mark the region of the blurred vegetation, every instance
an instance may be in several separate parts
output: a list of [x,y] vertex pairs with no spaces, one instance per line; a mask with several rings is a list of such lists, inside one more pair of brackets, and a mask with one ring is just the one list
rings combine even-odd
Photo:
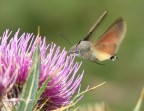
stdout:
[[118,52],[118,60],[114,62],[108,61],[103,62],[106,66],[101,66],[96,64],[80,58],[75,59],[79,61],[83,61],[82,65],[81,70],[85,69],[85,74],[82,83],[82,89],[86,88],[88,85],[93,86],[105,81],[108,83],[102,86],[96,90],[87,94],[79,104],[83,105],[91,103],[104,102],[117,111],[127,111],[133,109],[139,96],[140,91],[144,84],[144,47],[144,1],[140,0],[88,0],[40,0],[30,0],[32,1],[24,0],[10,0],[12,1],[0,0],[0,33],[2,34],[5,29],[9,29],[15,32],[20,28],[20,33],[27,32],[33,32],[36,36],[38,24],[41,28],[41,35],[47,37],[47,43],[53,42],[62,47],[60,48],[66,47],[67,51],[71,46],[64,39],[64,38],[60,36],[59,32],[62,32],[74,45],[85,36],[89,29],[103,11],[108,10],[108,14],[106,18],[101,25],[97,31],[97,37],[105,31],[111,23],[115,21],[118,17],[122,16],[127,23],[127,33],[125,38]]

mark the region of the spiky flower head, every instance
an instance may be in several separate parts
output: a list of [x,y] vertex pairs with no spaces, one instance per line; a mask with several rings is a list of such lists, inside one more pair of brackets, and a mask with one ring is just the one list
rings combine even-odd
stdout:
[[9,102],[9,106],[11,106],[12,101],[16,106],[19,101],[20,101],[19,97],[22,91],[24,85],[27,79],[32,63],[33,63],[32,56],[36,49],[37,39],[39,39],[39,44],[41,60],[41,66],[39,80],[39,88],[41,87],[47,78],[51,77],[50,81],[49,81],[45,90],[39,99],[37,103],[37,107],[42,107],[40,106],[44,105],[42,109],[45,110],[50,110],[59,108],[63,106],[69,105],[71,102],[72,97],[79,86],[83,75],[83,71],[82,74],[77,75],[78,69],[80,68],[81,64],[81,63],[76,62],[75,64],[74,61],[74,57],[70,56],[67,56],[67,52],[64,48],[61,52],[60,48],[53,43],[47,45],[46,43],[46,39],[44,36],[43,40],[40,36],[35,36],[31,33],[24,33],[21,35],[19,35],[19,30],[15,33],[13,37],[12,36],[11,32],[8,31],[10,30],[6,30],[3,34],[1,38],[0,45],[0,99],[0,108],[4,108],[2,106],[4,105],[1,103],[7,99],[7,102]]

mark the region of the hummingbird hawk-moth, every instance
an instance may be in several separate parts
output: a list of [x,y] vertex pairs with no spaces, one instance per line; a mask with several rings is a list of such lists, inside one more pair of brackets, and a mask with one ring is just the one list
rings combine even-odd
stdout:
[[107,12],[106,10],[98,19],[96,22],[92,27],[88,33],[84,38],[83,40],[79,41],[76,45],[72,46],[68,52],[68,54],[74,54],[75,56],[79,56],[83,58],[87,59],[94,62],[101,61],[107,60],[110,59],[114,61],[117,57],[116,54],[120,45],[123,40],[125,36],[126,30],[126,22],[121,17],[116,20],[99,38],[95,41],[91,41],[91,36],[92,38],[93,34],[96,30],[96,29],[102,20],[105,16]]

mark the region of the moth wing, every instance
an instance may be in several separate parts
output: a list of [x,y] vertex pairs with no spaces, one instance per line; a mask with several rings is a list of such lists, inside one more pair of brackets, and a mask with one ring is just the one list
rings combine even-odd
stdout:
[[94,51],[98,51],[98,52],[107,54],[112,56],[115,55],[119,47],[119,46],[124,38],[126,31],[126,25],[125,21],[121,18],[120,18],[112,24],[105,33],[102,34],[102,36],[99,36],[101,37],[97,40],[96,41],[93,45],[93,49]]
[[87,34],[84,38],[83,41],[89,41],[92,36],[92,35],[95,31],[96,29],[99,25],[106,15],[107,14],[107,10],[102,13],[102,14],[94,24],[91,28]]

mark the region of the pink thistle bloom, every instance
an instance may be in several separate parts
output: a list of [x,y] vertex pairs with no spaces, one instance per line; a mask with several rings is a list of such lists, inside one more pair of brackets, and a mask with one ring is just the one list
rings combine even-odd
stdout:
[[[44,110],[50,110],[59,108],[63,106],[69,105],[74,94],[79,87],[84,72],[83,71],[82,74],[77,75],[77,73],[81,65],[81,63],[76,62],[75,64],[74,61],[74,57],[70,56],[67,56],[67,52],[64,48],[61,52],[59,47],[57,46],[53,43],[47,45],[46,43],[46,39],[44,38],[43,40],[40,36],[40,42],[39,46],[40,48],[41,62],[41,66],[39,82],[39,88],[40,88],[47,78],[52,77],[47,85],[47,87],[39,99],[38,103],[37,103],[39,108],[44,103],[45,103],[43,107]],[[16,32],[12,38],[11,32],[7,30],[3,33],[3,34],[1,38],[0,49],[0,100],[0,104],[1,104],[3,97],[13,100],[17,100],[12,102],[18,102],[19,99],[18,98],[27,79],[31,66],[33,62],[32,60],[32,56],[35,51],[38,37],[36,37],[32,34],[27,33],[23,33],[20,37],[19,35],[19,31]]]

